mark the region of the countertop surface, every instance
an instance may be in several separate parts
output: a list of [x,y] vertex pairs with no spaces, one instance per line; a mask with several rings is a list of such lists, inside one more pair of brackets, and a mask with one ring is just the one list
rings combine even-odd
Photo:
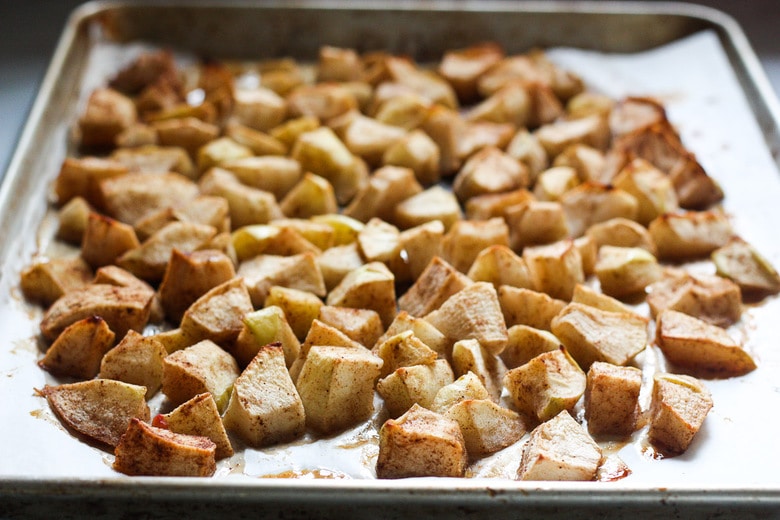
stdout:
[[[4,174],[10,160],[28,114],[68,16],[84,0],[26,0],[0,2],[0,26],[3,36],[0,40],[0,150],[0,177]],[[759,58],[776,92],[780,92],[780,40],[777,36],[777,27],[780,22],[780,3],[775,0],[702,0],[697,3],[717,8],[733,16],[742,27]]]

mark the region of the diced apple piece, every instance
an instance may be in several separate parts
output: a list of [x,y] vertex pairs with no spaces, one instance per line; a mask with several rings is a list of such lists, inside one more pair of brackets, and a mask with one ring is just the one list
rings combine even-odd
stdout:
[[94,209],[82,196],[76,196],[66,203],[60,210],[58,214],[58,227],[56,237],[61,240],[76,245],[80,245],[82,241],[87,225],[90,213],[94,213]]
[[374,171],[368,183],[358,192],[349,205],[344,209],[344,214],[366,223],[375,216],[385,221],[392,221],[397,204],[422,191],[422,187],[417,181],[412,169],[394,166],[384,166]]
[[380,262],[387,266],[397,279],[408,279],[408,271],[405,261],[402,256],[403,251],[400,240],[400,231],[394,226],[378,218],[372,218],[365,226],[358,236],[357,241],[360,253],[367,263]]
[[265,254],[270,255],[289,256],[307,252],[320,253],[319,249],[302,236],[300,232],[292,227],[272,225],[257,224],[242,227],[234,231],[231,236],[230,242],[238,260],[240,262]]
[[195,340],[209,339],[218,344],[228,344],[236,339],[243,326],[242,320],[245,314],[252,312],[253,308],[248,291],[242,279],[238,276],[211,289],[195,301],[187,310],[182,318],[181,327],[183,333]]
[[197,150],[209,142],[219,137],[220,128],[217,125],[211,124],[194,117],[183,117],[153,122],[151,126],[160,145],[165,146],[184,148],[189,154],[194,156],[197,152]]
[[701,274],[693,275],[680,270],[666,269],[662,279],[650,286],[647,300],[652,316],[656,317],[664,308],[683,312],[717,326],[726,327],[738,321],[742,313],[742,300],[740,288],[732,281],[718,276]]
[[457,108],[458,104],[456,95],[450,83],[433,71],[417,67],[414,63],[405,58],[391,56],[386,59],[386,64],[391,80],[410,88],[432,102],[448,108]]
[[562,346],[560,342],[553,334],[548,331],[535,328],[525,325],[519,324],[513,326],[508,329],[508,342],[506,347],[500,356],[507,368],[512,369],[525,364],[535,357],[546,352],[557,350]]
[[462,211],[454,194],[438,185],[429,188],[403,201],[395,209],[394,222],[402,229],[407,229],[424,224],[431,221],[438,220],[444,224],[445,230],[450,228],[456,222],[462,218]]
[[357,243],[355,242],[345,245],[332,247],[326,250],[316,258],[317,263],[323,276],[323,279],[327,290],[332,291],[350,272],[359,268],[365,264]]
[[755,369],[756,365],[751,356],[723,329],[683,313],[672,310],[664,310],[658,315],[656,323],[656,343],[670,362],[683,368],[716,377],[733,377],[743,375]]
[[40,366],[53,374],[73,377],[79,379],[90,379],[96,376],[100,368],[100,361],[105,353],[113,346],[115,336],[103,319],[98,316],[91,316],[78,321],[66,327],[49,348],[44,356],[39,362]]
[[177,249],[185,253],[194,251],[216,235],[216,229],[211,226],[179,222],[172,222],[153,235],[138,247],[128,251],[117,259],[117,264],[140,278],[154,283],[162,279],[173,250]]
[[565,301],[553,298],[545,293],[523,288],[503,286],[498,289],[499,302],[504,316],[505,322],[509,327],[520,324],[548,331],[551,329],[551,321],[566,305]]
[[114,469],[127,475],[160,476],[212,476],[216,470],[215,454],[216,444],[206,437],[177,434],[170,431],[145,424],[137,419],[133,419],[115,449],[116,458],[113,464]]
[[130,330],[116,347],[107,352],[103,357],[100,363],[100,371],[98,377],[102,379],[111,379],[146,387],[146,399],[151,398],[159,389],[162,383],[163,360],[168,354],[161,342],[151,336],[144,336],[136,331]]
[[380,377],[386,377],[397,369],[402,367],[433,363],[438,357],[437,353],[426,345],[410,331],[405,331],[388,338],[376,346],[374,351],[383,361],[382,369],[380,373]]
[[581,143],[567,146],[554,160],[552,164],[555,167],[563,167],[572,168],[576,173],[579,180],[584,181],[603,182],[602,174],[605,167],[605,155],[602,151]]
[[220,167],[233,173],[240,182],[258,189],[273,193],[276,198],[280,200],[286,195],[301,178],[302,172],[300,164],[296,161],[290,158],[279,156],[254,156],[234,160],[223,163]]
[[227,137],[222,137],[211,141],[200,148],[197,154],[197,163],[200,171],[204,172],[224,162],[252,156],[252,151],[247,147],[239,144],[233,140]]
[[638,129],[644,128],[656,123],[662,122],[667,120],[666,112],[662,105],[657,101],[650,98],[633,97],[629,97],[619,101],[613,105],[612,109],[609,115],[609,121],[610,127],[614,135],[619,136],[628,134]]
[[355,49],[341,48],[330,46],[322,46],[319,51],[317,70],[317,82],[340,82],[360,80],[363,76],[363,65]]
[[45,314],[40,324],[41,331],[45,339],[52,341],[68,326],[82,319],[98,315],[105,320],[111,330],[119,337],[123,337],[129,329],[142,331],[149,319],[153,294],[146,289],[135,287],[121,287],[104,284],[93,284],[81,289],[70,291],[55,301]]
[[187,253],[174,249],[171,254],[159,291],[160,298],[167,317],[172,323],[179,323],[185,311],[200,297],[211,289],[229,280],[235,276],[235,270],[232,262],[229,257],[220,251],[210,250],[204,250]]
[[617,187],[629,193],[635,197],[638,203],[637,221],[644,226],[663,214],[676,212],[679,208],[676,193],[670,177],[645,160],[638,158],[627,164],[618,174],[612,183]]
[[558,201],[565,192],[575,187],[580,183],[580,179],[577,170],[569,166],[555,166],[539,173],[535,184],[533,193],[538,200],[543,201]]
[[305,418],[303,404],[286,368],[282,349],[278,346],[264,346],[234,383],[231,398],[223,419],[226,428],[236,433],[251,446],[260,447],[293,440],[303,435],[305,428]]
[[508,390],[517,409],[521,412],[541,422],[549,421],[563,410],[571,411],[586,389],[586,376],[575,361],[563,347],[559,349],[543,353],[533,358],[523,365],[507,372],[504,378],[504,384]]
[[280,344],[285,356],[286,367],[290,367],[300,353],[300,343],[286,319],[285,313],[279,306],[271,305],[258,310],[245,314],[243,318],[244,325],[231,351],[241,367],[248,365],[262,347],[269,344]]
[[88,148],[94,147],[98,148],[113,147],[116,136],[137,121],[137,111],[131,98],[111,88],[103,87],[94,90],[88,98],[86,107],[78,120],[78,126],[80,133],[80,146]]
[[27,299],[39,303],[47,307],[67,292],[85,287],[92,279],[92,271],[88,264],[80,257],[71,258],[55,258],[33,264],[22,271],[20,285],[22,291]]
[[496,217],[485,221],[460,220],[454,223],[442,240],[442,257],[463,274],[467,272],[481,251],[492,245],[509,246],[509,229],[504,219]]
[[471,284],[471,280],[466,276],[440,257],[436,256],[430,262],[412,286],[398,300],[400,310],[405,311],[416,317],[422,317],[437,309],[451,296]]
[[399,241],[403,251],[406,253],[407,273],[411,280],[417,280],[421,275],[434,257],[441,255],[442,241],[445,230],[443,222],[436,220],[405,230],[399,234]]
[[526,433],[526,428],[521,418],[516,412],[502,407],[488,399],[466,399],[450,407],[444,414],[444,416],[457,422],[463,435],[467,453],[472,457],[480,457],[500,450],[518,441]]
[[355,349],[364,349],[365,346],[352,339],[338,329],[316,319],[313,321],[304,341],[301,345],[298,356],[289,369],[289,372],[293,382],[296,381],[306,360],[308,353],[312,346],[334,346]]
[[713,405],[713,401],[709,390],[698,380],[690,376],[666,374],[657,374],[654,378],[654,382],[650,413],[650,428],[648,433],[650,442],[668,454],[675,455],[685,452],[700,429],[706,417]]
[[290,150],[300,135],[304,133],[315,129],[319,127],[320,123],[318,118],[313,116],[303,116],[290,119],[274,128],[270,130],[270,135],[274,138],[279,140]]
[[229,120],[225,127],[225,135],[237,143],[250,149],[255,156],[279,157],[284,156],[288,153],[289,149],[288,145],[276,137],[269,134],[241,124]]
[[634,367],[619,367],[605,362],[594,362],[587,373],[587,384],[585,392],[585,417],[587,421],[589,432],[593,435],[604,435],[627,436],[632,434],[635,430],[640,409],[638,402],[642,381],[642,371]]
[[130,173],[104,180],[100,184],[101,197],[107,214],[112,217],[127,224],[133,225],[142,218],[162,209],[170,207],[184,206],[198,195],[198,187],[194,182],[181,174],[169,172],[167,173]]
[[314,117],[322,122],[354,110],[358,108],[358,101],[354,94],[344,85],[332,82],[311,85],[303,84],[290,91],[287,97],[290,115],[294,117]]
[[454,181],[453,190],[461,201],[466,201],[472,197],[485,194],[505,192],[527,187],[529,183],[528,174],[524,165],[496,147],[485,147],[469,158],[457,174]]
[[331,305],[358,308],[366,308],[376,311],[382,320],[383,326],[389,326],[396,314],[395,281],[393,275],[384,264],[377,262],[371,262],[352,271],[327,295],[326,304]]
[[191,179],[195,178],[198,173],[189,155],[185,149],[179,147],[150,145],[144,145],[137,147],[115,149],[109,158],[125,165],[131,172],[151,174],[165,174],[170,173],[181,174],[184,178]]
[[283,122],[287,114],[287,108],[285,100],[271,89],[260,87],[251,89],[243,88],[235,88],[233,94],[233,106],[232,117],[242,124],[261,131],[266,131]]
[[380,164],[384,152],[401,139],[407,133],[403,128],[385,123],[361,114],[355,110],[342,115],[328,122],[329,126],[335,129],[337,134],[349,151],[365,160],[368,164],[374,167]]
[[585,144],[601,150],[606,148],[610,139],[609,128],[606,119],[598,115],[589,115],[581,118],[558,121],[540,127],[536,132],[537,137],[547,153],[551,157],[555,157],[561,153],[569,146],[576,144]]
[[331,214],[337,212],[338,204],[333,186],[326,178],[306,172],[298,183],[294,185],[281,202],[281,210],[284,215],[291,218],[306,218],[319,215]]
[[450,297],[436,310],[425,316],[426,320],[443,333],[447,338],[453,342],[465,339],[476,339],[490,354],[499,354],[504,348],[507,341],[506,326],[496,291],[492,284],[485,282],[475,282]]
[[449,81],[455,90],[460,100],[466,102],[472,101],[478,96],[477,89],[478,78],[492,66],[504,57],[504,50],[497,44],[488,42],[478,44],[464,48],[445,52],[438,69],[439,74]]
[[152,425],[159,426],[155,423],[162,423],[161,427],[174,433],[188,435],[206,437],[215,443],[215,459],[219,460],[233,455],[234,451],[226,432],[215,401],[211,393],[203,393],[196,396],[166,414],[155,417]]
[[586,232],[586,236],[590,237],[595,243],[598,248],[605,245],[620,247],[636,247],[643,248],[655,256],[656,250],[655,244],[646,228],[634,221],[619,217],[613,219],[592,225]]
[[537,290],[559,299],[570,300],[575,286],[584,281],[584,271],[582,263],[582,256],[572,240],[568,239],[541,246],[527,247],[523,250],[523,256],[533,281],[533,285]]
[[593,481],[597,471],[603,460],[601,449],[580,424],[575,421],[567,411],[563,411],[554,418],[536,427],[531,433],[529,441],[524,450],[517,476],[519,480],[532,481]]
[[553,243],[564,239],[569,236],[569,226],[562,205],[557,202],[550,202],[530,200],[505,208],[504,216],[509,227],[510,247],[515,251],[520,252],[527,246]]
[[745,295],[753,297],[780,293],[780,277],[774,267],[752,246],[742,239],[734,237],[727,244],[712,252],[712,258],[719,275],[728,278],[736,283]]
[[595,268],[595,272],[603,292],[607,295],[618,298],[624,298],[644,292],[647,286],[657,281],[662,275],[662,269],[655,257],[645,249],[634,247],[618,247],[606,245],[599,248],[599,256]]
[[526,165],[528,169],[529,177],[529,185],[533,186],[536,182],[538,177],[541,172],[548,168],[549,164],[549,160],[546,151],[539,141],[535,134],[530,133],[527,129],[523,128],[518,131],[510,142],[507,147],[507,154]]
[[733,231],[726,215],[716,211],[704,211],[698,212],[691,211],[679,214],[665,214],[658,217],[650,223],[648,230],[656,245],[659,259],[675,261],[694,259],[707,256],[718,248],[727,244],[733,235]]
[[465,118],[470,121],[483,121],[497,123],[509,123],[516,127],[525,127],[529,119],[531,108],[531,99],[525,88],[520,83],[508,83],[497,91],[474,106],[466,113]]
[[320,296],[325,296],[326,289],[323,277],[314,254],[310,252],[289,256],[281,256],[264,254],[245,261],[240,264],[238,270],[238,275],[244,277],[253,304],[257,307],[261,307],[264,303],[272,286],[281,286],[310,292]]
[[309,351],[300,373],[296,381],[296,386],[304,406],[307,426],[321,433],[333,433],[367,419],[373,412],[374,383],[379,375],[383,361],[366,350],[324,346],[313,346]]
[[231,225],[234,229],[244,226],[255,224],[265,224],[275,219],[282,218],[285,214],[272,193],[243,184],[238,179],[233,173],[225,169],[216,167],[210,169],[200,178],[199,185],[202,194],[222,197],[227,200],[230,212]]
[[162,391],[174,405],[178,405],[201,393],[208,392],[212,394],[220,409],[224,409],[227,404],[234,382],[239,375],[239,368],[233,357],[210,340],[204,340],[186,348],[175,352],[166,357],[163,362]]
[[399,478],[433,476],[446,477],[464,477],[467,459],[465,442],[457,422],[416,405],[396,420],[391,419],[385,422],[380,430],[379,456],[377,462],[377,478]]
[[468,372],[457,378],[454,382],[443,387],[438,391],[430,407],[431,410],[437,413],[445,414],[449,408],[463,401],[470,400],[490,400],[490,394],[479,377],[472,372]]
[[326,127],[323,127],[301,134],[292,149],[291,157],[299,162],[303,171],[311,172],[328,180],[333,185],[337,201],[342,204],[349,202],[368,180],[368,174],[365,164],[350,152],[331,129]]
[[571,355],[583,369],[587,370],[594,361],[603,361],[622,366],[626,364],[646,347],[648,339],[647,324],[644,319],[632,313],[610,312],[577,303],[572,303],[565,307],[552,321],[552,333],[559,338]]
[[335,232],[332,227],[324,223],[319,223],[308,219],[296,218],[285,218],[272,221],[269,225],[279,228],[283,231],[290,230],[298,234],[315,247],[320,250],[326,250],[334,245],[334,238]]
[[638,204],[636,198],[627,192],[612,186],[589,181],[570,190],[563,195],[560,200],[566,213],[571,233],[574,238],[581,236],[588,228],[594,224],[615,218],[622,217],[631,220],[636,220],[638,212]]
[[409,410],[415,403],[425,408],[430,408],[437,394],[442,387],[453,383],[454,377],[451,367],[446,360],[440,359],[428,364],[403,367],[399,368],[385,378],[379,380],[375,389],[384,400],[389,414],[393,417],[397,417]]
[[38,392],[46,398],[51,408],[68,427],[89,438],[111,446],[116,446],[132,418],[148,421],[150,417],[150,412],[145,400],[146,388],[118,381],[101,379],[92,380],[56,386],[46,386]]
[[481,251],[466,274],[471,280],[490,282],[497,288],[504,285],[529,288],[533,286],[528,269],[523,259],[514,253],[509,247],[501,245],[495,245],[488,247]]
[[321,299],[316,295],[308,291],[304,291],[292,288],[277,286],[273,286],[269,291],[264,304],[265,307],[276,305],[284,311],[287,321],[298,339],[303,340],[307,334],[314,319],[318,317],[323,303]]
[[120,162],[113,160],[88,156],[81,158],[67,157],[63,161],[58,175],[54,184],[54,188],[58,204],[63,205],[77,197],[81,197],[93,207],[102,207],[103,201],[100,189],[100,184],[104,180],[128,173],[128,168]]
[[[423,130],[415,129],[403,136],[386,149],[382,157],[382,164],[408,168],[412,170],[418,182],[424,186],[428,186],[437,183],[440,177],[439,169],[440,153],[437,145]],[[382,116],[378,113],[377,117]]]
[[451,342],[435,327],[423,318],[415,317],[402,310],[396,317],[393,322],[375,344],[375,347],[389,338],[405,331],[412,331],[414,335],[429,347],[438,353],[439,358],[445,358],[451,346]]
[[502,193],[481,195],[470,198],[465,204],[466,214],[466,218],[470,220],[486,220],[490,218],[504,216],[507,209],[513,206],[530,201],[535,199],[534,195],[526,189],[520,189]]
[[464,339],[454,343],[451,355],[451,366],[456,377],[462,376],[470,372],[478,376],[480,380],[488,391],[491,399],[497,402],[501,396],[502,388],[501,381],[504,375],[505,368],[499,358],[482,347],[476,339]]
[[638,316],[641,316],[627,305],[612,297],[602,293],[583,284],[578,284],[575,288],[572,298],[572,303],[579,303],[600,309],[606,311],[615,312],[632,313]]
[[124,254],[139,247],[140,243],[132,226],[97,213],[89,214],[81,245],[81,256],[91,266],[95,268],[115,263]]
[[377,312],[369,309],[361,309],[324,305],[319,308],[319,313],[317,317],[320,321],[339,330],[355,341],[365,346],[371,346],[375,344],[384,331],[381,320]]

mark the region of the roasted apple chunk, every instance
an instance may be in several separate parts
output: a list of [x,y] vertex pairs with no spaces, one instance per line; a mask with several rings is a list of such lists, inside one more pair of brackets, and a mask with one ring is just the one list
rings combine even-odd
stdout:
[[458,423],[441,415],[415,404],[407,413],[395,420],[391,419],[385,422],[380,430],[379,454],[376,469],[378,478],[400,478],[430,476],[451,477],[463,477],[466,469],[467,457],[465,442]]
[[156,416],[153,421],[153,426],[167,429],[174,433],[188,435],[207,437],[215,444],[215,459],[219,460],[233,455],[234,451],[226,432],[215,401],[211,393],[203,393],[196,396],[177,407],[169,413]]
[[80,256],[71,258],[57,258],[35,263],[22,271],[20,286],[25,297],[29,300],[38,302],[47,307],[63,295],[71,290],[84,288],[91,280],[93,275],[90,266]]
[[66,425],[82,435],[110,446],[116,446],[120,439],[127,429],[132,418],[148,421],[150,417],[150,412],[145,400],[146,389],[141,386],[133,385],[118,381],[103,379],[93,379],[93,380],[56,386],[46,386],[38,393],[46,398],[51,408]]
[[162,383],[163,360],[168,353],[160,342],[152,336],[145,336],[133,330],[129,330],[123,339],[112,349],[105,354],[101,360],[99,377],[103,379],[112,379],[146,387],[146,397],[150,398],[158,391]]
[[683,313],[672,310],[664,310],[658,316],[656,322],[656,342],[666,358],[674,364],[685,369],[718,377],[731,377],[743,375],[755,369],[756,365],[751,356],[723,329]]
[[68,376],[80,379],[90,379],[96,376],[99,370],[102,357],[114,345],[115,335],[109,328],[105,320],[98,316],[91,316],[78,321],[66,327],[49,348],[38,364],[44,369],[56,375]]
[[302,435],[305,430],[305,417],[303,404],[287,370],[281,346],[268,345],[262,348],[235,382],[227,409],[223,419],[226,428],[236,433],[251,446],[259,447],[292,440]]
[[163,362],[162,391],[174,405],[179,405],[199,394],[207,392],[211,393],[220,408],[224,409],[227,404],[234,382],[239,375],[238,365],[232,356],[210,340],[204,340],[187,348],[174,352],[166,357]]
[[541,424],[534,429],[524,450],[517,476],[519,480],[536,481],[590,481],[595,479],[597,471],[603,460],[602,450],[579,423],[575,421],[567,411],[562,411],[555,417]]
[[650,415],[650,427],[648,434],[650,442],[664,452],[673,455],[678,455],[686,451],[703,424],[706,417],[713,405],[713,401],[710,392],[699,380],[686,375],[658,374],[654,378]]
[[517,409],[528,416],[541,422],[548,421],[564,410],[571,411],[586,389],[586,375],[563,347],[559,349],[543,353],[533,358],[523,365],[507,372],[504,378],[504,384],[508,390]]
[[594,362],[587,373],[587,382],[585,392],[585,417],[587,421],[588,431],[593,435],[609,435],[626,437],[631,434],[636,428],[640,410],[638,401],[642,382],[642,373],[640,369],[633,367],[622,367],[602,362]]
[[379,376],[383,361],[366,349],[346,349],[341,347],[313,346],[309,351],[295,384],[304,406],[307,426],[321,433],[332,433],[356,424],[369,418],[373,411],[374,383]]
[[116,457],[113,466],[115,470],[128,475],[165,476],[212,476],[216,470],[215,454],[216,444],[206,437],[179,434],[143,423],[137,419],[133,419],[115,449]]
[[398,417],[410,409],[415,404],[430,409],[440,389],[454,382],[454,375],[448,362],[442,358],[431,363],[398,368],[385,378],[379,380],[375,389],[384,400],[388,411],[392,417]]

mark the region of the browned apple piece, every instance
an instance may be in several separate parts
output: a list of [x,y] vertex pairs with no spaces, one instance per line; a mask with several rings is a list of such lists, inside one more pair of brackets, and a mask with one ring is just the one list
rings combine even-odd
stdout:
[[211,476],[216,472],[215,454],[216,444],[206,437],[178,434],[165,429],[153,427],[134,418],[116,447],[113,468],[122,473],[133,476],[171,476],[200,477]]
[[178,173],[130,173],[101,181],[100,186],[101,195],[108,215],[122,222],[133,225],[140,219],[158,210],[169,207],[185,206],[187,202],[198,195],[198,186],[189,179]]
[[69,157],[64,159],[59,173],[55,181],[54,187],[58,203],[62,205],[77,197],[81,197],[94,207],[102,207],[103,201],[100,189],[100,185],[103,180],[122,175],[128,172],[128,168],[118,161],[96,157],[87,156],[82,158]]
[[57,375],[73,377],[79,379],[90,379],[97,375],[102,357],[114,344],[115,335],[109,328],[104,320],[98,316],[92,316],[76,322],[64,329],[47,351],[45,356],[39,361],[39,365],[46,370]]
[[377,312],[369,309],[360,309],[324,305],[319,308],[318,320],[339,330],[355,341],[366,346],[371,346],[375,344],[384,331],[381,320]]
[[181,321],[181,328],[183,333],[196,340],[209,339],[218,344],[228,344],[237,338],[243,326],[243,317],[253,309],[248,290],[242,278],[236,277],[216,286],[198,298],[187,310],[184,314]]
[[498,148],[494,147],[485,147],[470,157],[456,175],[453,186],[453,190],[462,202],[475,196],[493,193],[500,193],[528,187],[529,177],[524,165]]
[[162,279],[174,248],[184,252],[191,252],[196,250],[216,235],[216,229],[211,226],[181,222],[172,222],[150,237],[138,247],[128,251],[117,260],[117,264],[142,279],[152,282],[156,282]]
[[650,415],[650,428],[648,432],[650,442],[667,454],[677,455],[686,451],[701,427],[713,405],[712,397],[709,391],[699,380],[685,375],[657,374],[654,378]]
[[94,268],[113,264],[125,253],[139,247],[140,243],[132,226],[97,213],[90,213],[84,233],[81,245],[81,257]]
[[219,460],[233,455],[234,451],[226,432],[214,398],[210,393],[203,393],[196,396],[177,407],[169,413],[159,415],[154,418],[153,425],[178,434],[206,437],[215,443],[215,459]]
[[235,270],[232,262],[229,257],[220,251],[212,250],[203,250],[186,253],[173,249],[164,276],[159,288],[159,295],[167,318],[174,323],[179,323],[187,308],[209,290],[229,280],[235,276]]
[[137,112],[132,99],[113,89],[105,87],[101,87],[94,90],[88,98],[86,107],[78,120],[78,125],[80,132],[80,145],[85,148],[100,148],[113,147],[117,135],[137,121]]
[[93,380],[56,386],[46,386],[38,392],[46,398],[51,408],[68,427],[93,440],[115,447],[127,429],[132,418],[148,421],[150,417],[150,412],[145,400],[145,387],[107,379],[93,379]]
[[20,286],[25,297],[31,301],[38,302],[47,307],[63,295],[69,291],[82,288],[90,282],[92,277],[92,271],[88,264],[80,257],[71,258],[55,258],[35,263],[22,271]]
[[273,220],[284,217],[284,215],[273,193],[246,185],[239,181],[236,175],[225,169],[217,167],[208,170],[199,180],[200,189],[202,194],[221,197],[227,200],[230,212],[230,218],[231,224],[234,229],[253,224],[265,224]]
[[656,317],[663,310],[668,309],[682,312],[718,326],[726,327],[738,321],[742,314],[742,298],[739,286],[730,280],[718,276],[701,274],[693,275],[681,270],[673,269],[667,269],[660,280],[650,286],[647,300],[652,316]]
[[150,398],[159,390],[162,381],[163,365],[163,360],[168,353],[162,344],[152,336],[145,336],[131,329],[118,344],[104,355],[100,363],[100,372],[98,376],[102,379],[111,379],[146,387],[146,397]]
[[99,316],[105,320],[111,330],[119,337],[124,337],[128,330],[142,331],[149,319],[153,293],[137,287],[121,287],[103,284],[94,284],[81,289],[70,291],[57,300],[46,312],[40,324],[41,331],[45,339],[52,341],[68,326],[82,319],[92,316]]

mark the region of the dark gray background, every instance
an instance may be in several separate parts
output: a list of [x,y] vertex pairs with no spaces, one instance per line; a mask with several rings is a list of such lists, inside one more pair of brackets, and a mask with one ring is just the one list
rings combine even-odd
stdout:
[[[0,102],[0,178],[4,174],[25,120],[63,28],[69,15],[84,0],[1,0],[0,5]],[[780,38],[777,33],[780,22],[780,0],[701,0],[696,3],[712,6],[730,14],[739,22],[759,57],[776,91],[780,93]]]

